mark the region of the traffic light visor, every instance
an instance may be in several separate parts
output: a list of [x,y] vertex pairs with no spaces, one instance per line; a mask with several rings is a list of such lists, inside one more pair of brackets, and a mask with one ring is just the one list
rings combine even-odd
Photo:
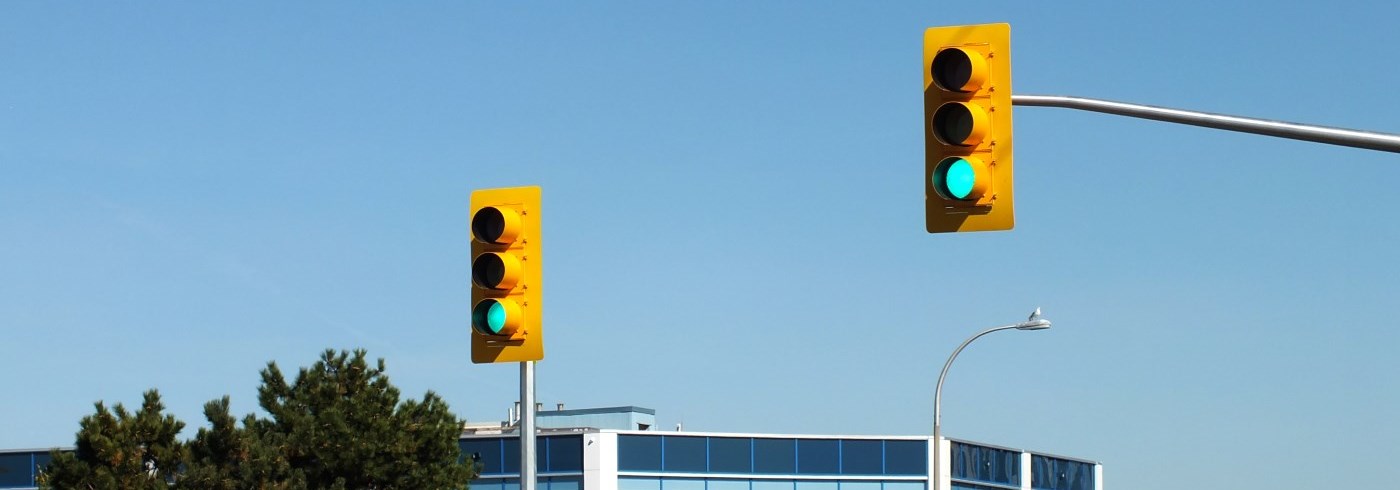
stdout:
[[514,210],[501,208],[493,206],[488,206],[480,209],[472,216],[471,227],[472,234],[475,239],[484,243],[505,244],[515,241],[520,229],[520,216]]
[[482,288],[500,290],[511,290],[521,277],[521,262],[514,254],[489,252],[481,254],[474,259],[472,266],[472,277],[473,283]]
[[935,56],[929,68],[933,80],[941,89],[956,92],[974,92],[981,88],[987,78],[987,61],[980,53],[961,48],[953,47],[941,49]]
[[939,106],[932,117],[931,130],[940,141],[946,144],[958,146],[974,146],[980,143],[987,134],[990,126],[989,118],[985,110],[979,105],[975,103],[955,102],[948,102]]

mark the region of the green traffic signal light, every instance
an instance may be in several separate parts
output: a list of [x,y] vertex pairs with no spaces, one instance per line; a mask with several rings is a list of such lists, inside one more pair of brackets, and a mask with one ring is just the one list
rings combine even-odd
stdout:
[[514,303],[508,300],[486,299],[476,304],[472,312],[472,327],[481,334],[497,336],[512,334],[518,325],[520,313]]
[[932,186],[936,192],[945,198],[963,201],[975,201],[981,198],[989,184],[989,173],[985,165],[978,159],[971,157],[952,157],[942,160],[936,167],[932,177]]
[[975,175],[967,161],[959,158],[954,160],[945,170],[944,177],[942,184],[943,189],[952,197],[959,199],[964,199],[971,193],[975,180]]

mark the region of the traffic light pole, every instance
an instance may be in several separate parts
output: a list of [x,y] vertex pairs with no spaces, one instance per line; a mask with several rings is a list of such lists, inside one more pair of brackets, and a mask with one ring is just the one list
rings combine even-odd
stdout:
[[1012,105],[1067,108],[1233,131],[1321,143],[1390,152],[1400,153],[1400,135],[1258,119],[1200,112],[1071,96],[1017,95],[1012,94]]
[[536,490],[536,433],[535,370],[534,361],[525,361],[520,363],[520,399],[521,403],[520,434],[520,490]]

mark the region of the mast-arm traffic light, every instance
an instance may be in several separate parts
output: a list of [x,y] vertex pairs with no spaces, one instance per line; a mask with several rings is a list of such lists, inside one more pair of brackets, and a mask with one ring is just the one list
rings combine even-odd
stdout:
[[1010,52],[1008,23],[930,28],[925,32],[923,50],[926,154],[925,185],[926,207],[926,228],[929,233],[972,231],[1007,230],[1014,227]]

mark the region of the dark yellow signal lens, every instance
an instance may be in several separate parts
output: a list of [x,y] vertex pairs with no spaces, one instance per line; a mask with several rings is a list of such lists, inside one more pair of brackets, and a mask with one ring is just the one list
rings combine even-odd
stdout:
[[520,216],[514,210],[488,206],[480,209],[472,216],[471,229],[473,238],[484,243],[499,244],[506,244],[516,241],[520,228]]
[[486,252],[475,258],[472,264],[472,280],[478,287],[499,290],[510,290],[515,286],[521,276],[521,262],[515,255],[508,253],[502,253]]
[[981,88],[987,78],[987,63],[984,57],[979,53],[961,48],[946,48],[939,51],[932,60],[930,67],[932,78],[937,85],[944,90],[956,92],[974,92]]
[[974,146],[980,143],[988,133],[990,124],[986,111],[978,103],[958,102],[948,102],[939,106],[932,118],[931,125],[931,130],[940,141],[946,144],[958,146]]

